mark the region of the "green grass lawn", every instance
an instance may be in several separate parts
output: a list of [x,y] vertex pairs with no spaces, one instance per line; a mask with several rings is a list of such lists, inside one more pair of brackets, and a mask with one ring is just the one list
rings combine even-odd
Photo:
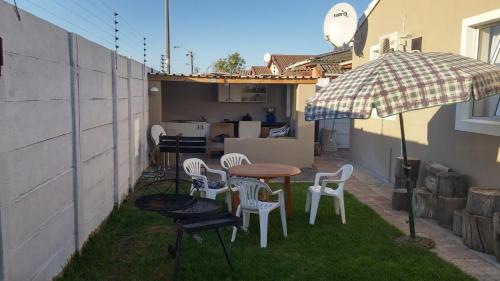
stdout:
[[[180,279],[185,280],[451,280],[474,280],[452,265],[442,260],[433,253],[426,250],[399,247],[394,244],[393,239],[401,235],[400,231],[388,224],[372,210],[358,201],[351,194],[346,194],[347,225],[341,225],[340,217],[335,216],[331,198],[322,198],[315,226],[308,225],[308,214],[304,213],[305,193],[308,183],[293,183],[293,195],[294,217],[288,220],[288,238],[283,238],[278,210],[271,212],[268,239],[268,248],[262,250],[259,245],[259,225],[257,216],[252,216],[249,234],[239,230],[235,243],[230,243],[230,229],[223,229],[222,234],[235,268],[235,272],[230,272],[214,231],[202,232],[203,243],[199,244],[190,237],[184,235]],[[92,236],[79,255],[75,256],[67,266],[59,280],[171,280],[174,264],[167,251],[168,243],[175,243],[175,230],[172,226],[172,221],[154,213],[139,210],[132,205],[137,195],[144,194],[143,190],[131,195],[119,209],[115,209],[97,233]],[[279,188],[279,183],[272,188]]]

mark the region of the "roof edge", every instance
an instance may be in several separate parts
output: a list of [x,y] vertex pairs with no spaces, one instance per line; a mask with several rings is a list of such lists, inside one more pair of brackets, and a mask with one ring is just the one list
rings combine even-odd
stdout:
[[366,10],[364,12],[362,17],[358,20],[358,24],[357,26],[358,28],[363,25],[365,21],[366,21],[368,17],[372,12],[376,6],[377,6],[380,1],[381,0],[372,0],[372,1],[368,6]]

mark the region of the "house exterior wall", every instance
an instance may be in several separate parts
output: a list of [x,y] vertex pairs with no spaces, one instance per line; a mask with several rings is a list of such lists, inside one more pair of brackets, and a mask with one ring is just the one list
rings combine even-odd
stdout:
[[[433,51],[460,53],[460,47],[462,20],[466,18],[499,8],[499,2],[495,0],[470,1],[466,0],[444,0],[436,1],[428,0],[414,1],[380,0],[365,22],[360,28],[360,36],[354,46],[353,68],[370,61],[370,47],[378,44],[379,37],[394,32],[402,31],[404,18],[405,31],[411,34],[413,38],[422,37],[422,52]],[[437,161],[469,176],[471,185],[480,186],[500,187],[500,137],[460,131],[455,130],[455,105],[444,106],[404,113],[406,135],[409,155],[425,161]],[[394,157],[399,156],[401,151],[399,122],[397,118],[384,119],[372,118],[367,120],[355,120],[351,133],[352,154],[355,160],[372,171],[381,178],[393,181]]]
[[314,122],[306,122],[304,116],[304,110],[307,99],[315,94],[316,85],[312,84],[298,84],[295,88],[294,112],[292,118],[297,125],[296,137],[292,138],[279,138],[273,139],[265,138],[251,139],[229,138],[225,138],[224,151],[226,153],[238,152],[246,155],[254,162],[266,162],[287,164],[299,167],[311,167],[314,160]]
[[[13,6],[0,0],[0,35],[3,39],[4,64],[0,80],[0,281],[23,280],[50,280],[59,272],[75,251],[79,250],[88,237],[108,215],[115,204],[119,204],[147,161],[142,137],[147,133],[142,118],[147,119],[146,73],[141,64],[120,56],[115,68],[115,55],[112,51],[20,10],[21,22],[17,18]],[[135,124],[139,119],[139,127],[131,134],[131,124]],[[130,153],[131,142],[133,148],[138,147],[138,155]]]

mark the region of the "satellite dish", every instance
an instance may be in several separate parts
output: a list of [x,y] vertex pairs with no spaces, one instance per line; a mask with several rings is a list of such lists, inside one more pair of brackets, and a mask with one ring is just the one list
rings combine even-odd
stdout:
[[270,53],[266,53],[264,56],[264,62],[269,63],[271,60],[271,55]]
[[354,35],[357,29],[357,15],[355,10],[350,4],[346,3],[338,3],[330,9],[325,18],[324,23],[324,34],[326,39],[332,44],[338,47],[342,46],[350,42]]

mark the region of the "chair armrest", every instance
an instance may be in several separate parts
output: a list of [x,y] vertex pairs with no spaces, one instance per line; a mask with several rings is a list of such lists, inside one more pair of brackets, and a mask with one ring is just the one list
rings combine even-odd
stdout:
[[278,190],[273,191],[272,190],[271,195],[278,195],[278,197],[280,204],[284,204],[284,193],[282,189],[278,189]]
[[221,170],[212,169],[207,167],[206,166],[206,171],[211,173],[218,174],[221,178],[222,181],[227,182],[227,179],[226,172],[225,172]]
[[321,186],[323,187],[327,187],[325,186],[329,183],[334,183],[339,184],[344,182],[346,181],[338,180],[330,179],[326,179],[324,181],[323,179]]
[[203,182],[204,188],[204,189],[208,189],[208,178],[206,176],[202,175],[191,175],[193,181],[194,180],[201,180]]
[[323,177],[333,177],[338,175],[339,174],[339,170],[338,172],[332,173],[316,173],[314,184],[316,186],[320,185],[320,179]]
[[281,189],[277,189],[279,190],[272,191],[271,194],[272,195],[278,195],[283,194],[283,190]]

